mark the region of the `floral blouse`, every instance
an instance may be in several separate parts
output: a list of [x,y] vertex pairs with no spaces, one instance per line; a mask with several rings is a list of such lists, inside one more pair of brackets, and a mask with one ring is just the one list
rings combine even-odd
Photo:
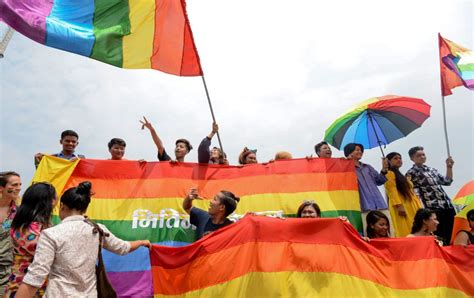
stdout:
[[[24,277],[28,270],[29,265],[32,263],[35,253],[38,240],[43,227],[42,223],[36,222],[32,222],[27,228],[18,230],[11,229],[10,233],[13,243],[13,251],[14,259],[12,267],[12,272],[9,279],[8,288],[6,297],[10,297],[10,295],[14,295],[22,282]],[[46,287],[46,281],[35,296],[40,297],[44,295],[44,291]]]

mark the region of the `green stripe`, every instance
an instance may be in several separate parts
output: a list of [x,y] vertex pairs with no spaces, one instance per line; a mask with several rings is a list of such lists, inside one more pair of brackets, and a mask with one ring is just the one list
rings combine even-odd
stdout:
[[474,71],[474,63],[469,63],[471,64],[457,64],[458,69],[462,71]]
[[120,0],[95,0],[94,22],[93,23],[94,27],[95,43],[92,51],[91,58],[110,64],[114,65],[118,67],[122,67],[123,63],[122,37],[131,33],[131,26],[129,16],[129,6],[128,1]]
[[[121,239],[129,241],[144,239],[148,239],[153,243],[168,241],[173,241],[186,242],[190,243],[195,241],[196,237],[195,233],[191,228],[187,229],[181,228],[166,228],[166,221],[162,221],[163,227],[160,227],[160,221],[156,221],[156,227],[151,227],[151,222],[149,227],[142,228],[138,225],[133,229],[133,221],[93,220],[104,225],[116,236]],[[340,210],[338,211],[324,211],[321,213],[321,217],[328,218],[332,218],[340,216],[346,216],[353,226],[360,232],[363,230],[362,225],[361,215],[359,211],[352,211]],[[58,216],[53,216],[53,224],[57,225],[60,221]],[[296,214],[288,214],[284,217],[296,217]],[[173,221],[167,222],[171,225],[176,222]],[[181,219],[179,224],[182,224]]]

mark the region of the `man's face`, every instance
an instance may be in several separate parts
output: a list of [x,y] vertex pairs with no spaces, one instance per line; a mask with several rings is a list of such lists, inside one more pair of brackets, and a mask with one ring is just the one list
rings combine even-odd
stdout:
[[331,149],[327,144],[326,146],[325,144],[320,147],[318,155],[321,158],[330,158],[332,157],[332,153]]
[[354,151],[349,155],[350,158],[354,160],[359,160],[361,159],[363,155],[362,148],[360,146],[356,146]]
[[221,198],[223,195],[223,194],[219,192],[210,202],[209,208],[208,211],[209,215],[215,215],[222,211],[222,210],[226,210],[225,209],[224,205],[221,204]]
[[64,138],[60,140],[60,144],[63,146],[63,150],[64,152],[73,153],[78,144],[78,138],[74,136],[65,136]]
[[417,165],[423,165],[426,161],[426,156],[423,150],[418,150],[411,158],[412,161]]
[[122,160],[125,152],[125,146],[120,145],[118,144],[114,144],[109,150],[111,157],[112,160]]
[[177,159],[180,158],[184,158],[184,157],[188,152],[187,148],[185,144],[185,143],[180,142],[176,144],[175,151],[175,155]]

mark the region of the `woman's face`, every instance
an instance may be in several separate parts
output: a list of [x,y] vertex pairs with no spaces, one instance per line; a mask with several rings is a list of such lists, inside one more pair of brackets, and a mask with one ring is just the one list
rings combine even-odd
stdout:
[[217,148],[213,148],[210,152],[210,159],[216,161],[218,161],[220,157],[220,150]]
[[432,233],[436,230],[439,223],[439,222],[435,213],[433,213],[428,220],[424,220],[424,224],[425,228],[426,229],[428,233]]
[[112,160],[122,160],[125,153],[125,146],[120,145],[118,144],[114,144],[109,150],[111,157]]
[[316,211],[313,207],[314,206],[309,205],[305,207],[304,208],[301,213],[301,218],[317,218],[319,217]]
[[356,146],[355,150],[350,154],[350,158],[354,160],[359,160],[361,159],[363,155],[362,148],[360,146]]
[[402,159],[400,155],[396,155],[391,159],[389,161],[391,166],[395,168],[400,168],[403,164]]
[[379,218],[377,222],[376,223],[371,225],[371,228],[374,230],[375,238],[379,238],[388,237],[388,233],[389,227],[387,220],[384,218]]
[[0,187],[0,190],[2,194],[2,198],[8,200],[12,201],[17,199],[21,190],[22,182],[21,183],[21,178],[17,176],[10,176],[7,180],[5,187]]
[[248,154],[245,159],[245,164],[253,164],[257,163],[257,161],[256,154],[252,152],[253,153]]

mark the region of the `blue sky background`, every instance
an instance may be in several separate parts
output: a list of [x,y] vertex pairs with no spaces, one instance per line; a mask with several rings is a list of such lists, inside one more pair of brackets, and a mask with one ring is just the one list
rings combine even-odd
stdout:
[[[411,165],[406,152],[413,145],[424,145],[428,158],[427,164],[444,172],[446,155],[442,119],[439,74],[437,33],[473,50],[473,2],[469,0],[433,1],[295,1],[202,1],[188,0],[188,13],[221,132],[223,144],[232,164],[236,164],[238,154],[243,147],[257,148],[259,162],[269,161],[277,151],[286,150],[299,158],[313,153],[313,146],[323,138],[325,129],[338,117],[359,102],[371,97],[392,94],[424,98],[432,107],[432,115],[421,128],[406,137],[387,146],[386,152],[397,151],[404,155],[404,173]],[[109,157],[107,142],[115,136],[127,140],[126,158],[156,161],[156,149],[147,131],[140,130],[139,120],[145,114],[153,124],[170,152],[176,138],[187,137],[197,149],[200,140],[211,130],[211,118],[201,78],[177,77],[151,70],[123,70],[89,59],[43,46],[15,33],[4,58],[0,60],[1,78],[0,170],[17,170],[28,183],[34,174],[33,156],[36,152],[53,153],[60,151],[59,136],[64,129],[75,129],[81,136],[77,152],[91,158],[104,159]],[[474,177],[473,138],[474,94],[461,86],[446,98],[448,124],[452,155],[456,162],[454,169],[455,182],[445,190],[453,196],[463,184]],[[377,148],[366,151],[363,160],[380,169],[380,152]],[[193,150],[186,161],[197,161],[197,150]],[[334,156],[343,156],[336,149]]]

